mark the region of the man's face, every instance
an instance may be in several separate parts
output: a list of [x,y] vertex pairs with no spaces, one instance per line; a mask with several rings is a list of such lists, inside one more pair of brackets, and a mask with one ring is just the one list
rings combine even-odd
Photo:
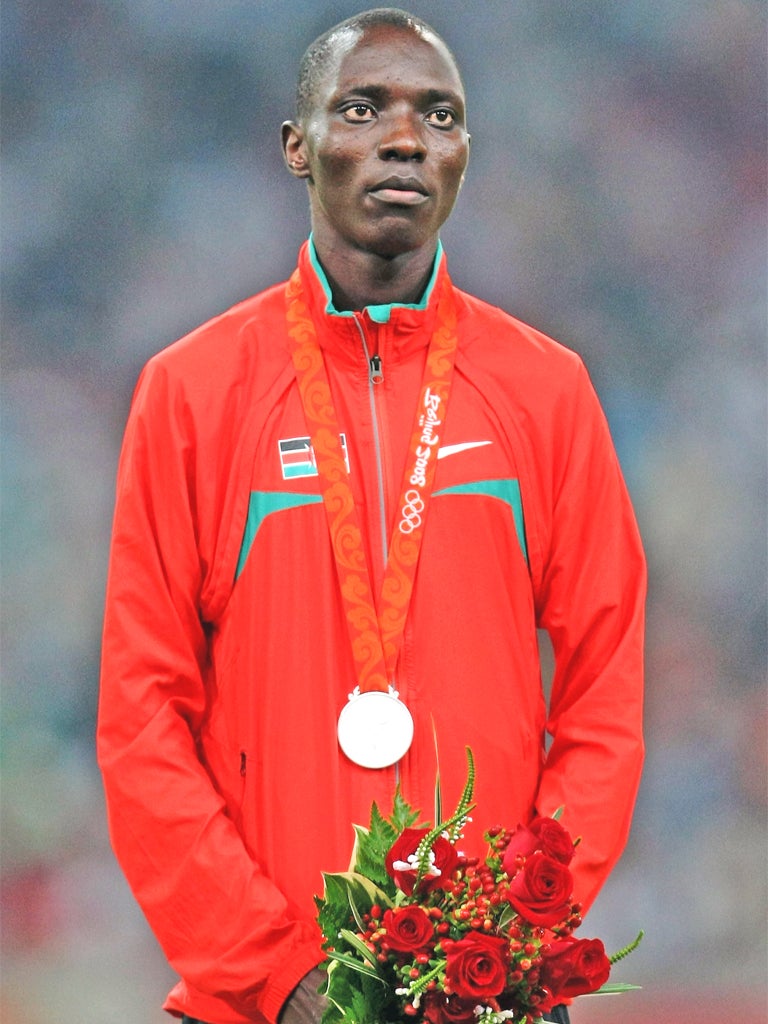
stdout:
[[313,231],[319,248],[356,249],[391,258],[435,243],[439,229],[453,207],[468,161],[469,139],[465,125],[464,92],[456,66],[440,40],[391,26],[379,26],[353,38],[342,37],[316,90],[314,108],[295,132],[292,152],[286,137],[286,155],[294,172],[309,179]]

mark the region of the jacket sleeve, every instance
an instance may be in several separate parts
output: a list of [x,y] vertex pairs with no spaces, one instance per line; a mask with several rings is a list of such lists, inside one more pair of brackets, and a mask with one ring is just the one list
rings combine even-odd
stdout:
[[[200,464],[195,424],[181,386],[173,383],[165,366],[149,364],[136,391],[121,455],[106,601],[98,729],[98,757],[104,780],[112,845],[130,885],[172,966],[195,990],[226,1000],[239,1015],[275,1020],[284,1001],[301,977],[321,960],[317,935],[310,923],[293,920],[288,902],[248,853],[198,755],[196,737],[211,695],[208,661],[208,626],[200,615],[200,594],[210,570],[209,555],[200,548],[199,496]],[[209,460],[206,471],[221,474],[222,468]]]
[[644,608],[646,583],[645,562],[636,523],[602,410],[581,362],[577,363],[572,394],[559,402],[552,439],[552,474],[544,486],[549,500],[541,553],[540,577],[535,583],[538,622],[551,637],[555,660],[548,726],[552,739],[539,788],[537,808],[544,815],[564,806],[563,823],[582,841],[573,865],[577,898],[588,908],[620,855],[627,840],[643,759],[642,720]]

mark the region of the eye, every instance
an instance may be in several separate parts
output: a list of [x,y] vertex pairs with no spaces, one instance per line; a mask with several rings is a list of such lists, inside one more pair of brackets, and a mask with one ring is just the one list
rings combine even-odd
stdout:
[[426,122],[441,128],[452,128],[456,123],[456,115],[450,108],[436,108],[428,113],[425,119]]
[[346,120],[355,123],[363,123],[373,120],[375,116],[375,111],[368,103],[360,102],[355,102],[344,108],[342,112]]

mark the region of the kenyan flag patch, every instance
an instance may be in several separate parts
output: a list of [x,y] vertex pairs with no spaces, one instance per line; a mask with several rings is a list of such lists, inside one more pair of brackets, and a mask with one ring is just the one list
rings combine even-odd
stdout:
[[[318,471],[310,437],[297,437],[299,438],[283,439],[279,440],[279,452],[282,476],[284,480],[318,476]],[[345,433],[340,433],[340,441],[348,473],[349,471],[349,461]]]

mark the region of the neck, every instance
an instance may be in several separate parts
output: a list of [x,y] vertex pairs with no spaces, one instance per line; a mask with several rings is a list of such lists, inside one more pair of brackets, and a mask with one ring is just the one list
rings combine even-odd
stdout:
[[382,305],[394,303],[414,304],[421,299],[433,270],[437,242],[412,252],[388,257],[367,252],[336,249],[313,237],[317,255],[330,285],[334,307],[339,311],[360,310],[369,305]]

